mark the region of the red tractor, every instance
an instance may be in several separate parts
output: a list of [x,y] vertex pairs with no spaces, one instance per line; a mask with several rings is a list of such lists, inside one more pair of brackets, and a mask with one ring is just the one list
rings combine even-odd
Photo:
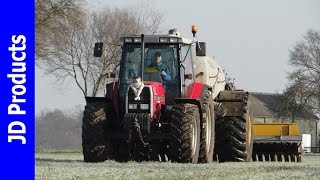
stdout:
[[[181,37],[177,30],[173,29],[166,35],[152,35],[130,36],[121,38],[122,45],[122,55],[120,63],[120,70],[117,76],[118,80],[106,85],[106,97],[86,97],[87,104],[84,113],[82,131],[82,140],[84,160],[88,162],[98,162],[110,159],[123,162],[130,160],[143,161],[153,160],[158,161],[169,161],[183,163],[204,163],[211,162],[215,159],[221,161],[250,161],[252,153],[252,119],[248,99],[248,92],[235,91],[231,83],[226,83],[226,76],[218,64],[213,58],[206,56],[205,42],[198,42]],[[102,43],[96,43],[94,56],[101,56],[103,51]],[[195,38],[196,29],[194,25],[192,31]]]

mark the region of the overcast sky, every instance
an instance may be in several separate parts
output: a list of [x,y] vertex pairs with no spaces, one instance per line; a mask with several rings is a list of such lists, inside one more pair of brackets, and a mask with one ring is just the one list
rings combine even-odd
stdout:
[[[248,91],[274,93],[283,91],[288,82],[286,77],[291,68],[288,64],[289,51],[297,41],[301,40],[304,33],[310,28],[320,30],[320,0],[267,0],[263,1],[259,0],[197,0],[153,0],[148,2],[155,8],[164,14],[165,20],[161,26],[165,34],[169,29],[174,27],[180,29],[183,36],[192,38],[191,29],[192,24],[198,25],[197,40],[206,42],[207,46],[207,54],[215,57],[228,74],[229,77],[235,78],[236,87]],[[37,113],[46,108],[50,109],[57,108],[62,109],[71,108],[75,105],[81,104],[85,106],[85,102],[80,90],[75,87],[71,80],[68,86],[58,90],[51,85],[53,78],[44,75],[38,69],[36,72],[36,111]],[[101,8],[105,6],[130,7],[137,5],[142,0],[88,0],[91,8]]]

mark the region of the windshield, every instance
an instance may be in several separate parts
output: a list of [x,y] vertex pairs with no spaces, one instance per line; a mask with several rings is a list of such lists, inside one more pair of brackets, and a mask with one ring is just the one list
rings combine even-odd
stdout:
[[178,60],[177,62],[178,55],[177,53],[178,45],[170,44],[149,44],[145,43],[145,58],[144,62],[143,69],[141,69],[141,44],[125,44],[124,46],[122,60],[123,65],[121,67],[121,74],[120,78],[121,84],[131,83],[133,77],[141,77],[141,71],[143,71],[144,81],[155,81],[163,83],[166,83],[173,80],[177,77],[178,73]]
[[120,113],[124,113],[126,102],[124,96],[126,98],[128,86],[135,77],[140,77],[143,73],[143,81],[150,81],[162,83],[165,91],[165,98],[166,104],[175,104],[174,98],[187,97],[188,99],[194,90],[192,85],[194,81],[192,54],[192,45],[188,44],[182,44],[152,43],[145,43],[144,54],[144,65],[141,64],[141,44],[135,43],[124,43],[122,51],[123,52],[121,60],[119,80],[119,90],[118,94],[120,99],[119,106]]

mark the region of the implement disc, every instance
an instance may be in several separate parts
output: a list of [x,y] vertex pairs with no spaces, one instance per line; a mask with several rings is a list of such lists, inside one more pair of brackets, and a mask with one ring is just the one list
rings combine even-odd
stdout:
[[254,142],[253,147],[253,152],[252,157],[253,161],[268,161],[289,162],[301,162],[301,143],[299,142],[281,142],[278,141],[274,142]]

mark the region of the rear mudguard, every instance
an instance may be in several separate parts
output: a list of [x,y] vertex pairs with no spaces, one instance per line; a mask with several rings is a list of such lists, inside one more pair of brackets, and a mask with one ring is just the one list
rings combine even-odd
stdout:
[[249,94],[248,92],[240,91],[221,91],[218,96],[218,101],[220,104],[219,109],[218,116],[224,117],[225,116],[241,116],[246,113],[247,109],[248,98]]
[[179,104],[180,103],[188,103],[197,105],[200,111],[200,115],[202,120],[202,109],[203,103],[205,100],[205,96],[207,92],[212,90],[211,87],[205,84],[199,83],[195,83],[191,85],[188,88],[187,97],[183,98],[176,98],[174,99],[175,103]]
[[201,103],[198,99],[184,98],[176,98],[173,100],[177,103],[176,104],[184,103],[183,104],[185,103],[194,104],[198,106],[200,110],[201,108]]

